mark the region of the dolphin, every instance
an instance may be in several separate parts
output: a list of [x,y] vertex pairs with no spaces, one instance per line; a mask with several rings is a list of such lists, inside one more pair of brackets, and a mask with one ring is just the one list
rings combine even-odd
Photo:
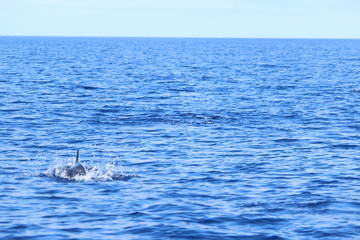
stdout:
[[76,176],[83,176],[87,174],[85,167],[79,162],[79,150],[77,150],[77,153],[75,161],[73,165],[66,170],[66,175],[71,178],[75,177]]

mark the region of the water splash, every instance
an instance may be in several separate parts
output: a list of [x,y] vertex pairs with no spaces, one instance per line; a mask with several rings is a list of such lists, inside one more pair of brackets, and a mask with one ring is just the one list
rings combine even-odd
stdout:
[[66,160],[57,156],[44,173],[38,175],[51,178],[61,181],[89,182],[90,181],[126,181],[130,179],[136,177],[140,177],[134,173],[125,173],[121,168],[123,167],[117,163],[117,161],[113,160],[111,162],[107,161],[101,161],[95,160],[82,162],[82,163],[86,170],[86,175],[78,175],[70,177],[67,172],[71,167],[73,163],[73,159]]

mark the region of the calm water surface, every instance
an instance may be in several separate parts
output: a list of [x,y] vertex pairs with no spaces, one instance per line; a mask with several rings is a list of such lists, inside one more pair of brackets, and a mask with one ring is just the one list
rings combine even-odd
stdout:
[[[360,239],[360,155],[360,40],[287,40],[265,39],[204,39],[0,37],[0,239],[9,239],[274,239]],[[78,148],[83,164],[98,168],[98,173],[90,178],[69,180],[51,174],[57,169],[72,162]]]

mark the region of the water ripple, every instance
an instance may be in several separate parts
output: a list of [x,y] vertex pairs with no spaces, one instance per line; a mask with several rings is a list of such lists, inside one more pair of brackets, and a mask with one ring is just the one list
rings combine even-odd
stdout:
[[[360,236],[359,225],[359,134],[360,124],[357,117],[360,110],[358,64],[360,49],[359,40],[232,39],[105,38],[0,37],[0,164],[0,239],[356,239]],[[74,161],[74,149],[81,149],[81,161],[89,170],[89,175],[70,178],[63,173]]]

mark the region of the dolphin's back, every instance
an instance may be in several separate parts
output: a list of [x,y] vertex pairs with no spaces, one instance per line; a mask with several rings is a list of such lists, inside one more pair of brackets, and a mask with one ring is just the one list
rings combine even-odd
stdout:
[[69,177],[73,177],[77,175],[86,175],[86,171],[84,166],[79,162],[79,150],[77,150],[77,153],[75,161],[73,166],[67,170],[67,174]]
[[73,177],[77,175],[86,175],[86,171],[83,165],[79,162],[78,162],[74,164],[75,165],[71,167],[68,171],[68,173],[67,171],[69,177]]

